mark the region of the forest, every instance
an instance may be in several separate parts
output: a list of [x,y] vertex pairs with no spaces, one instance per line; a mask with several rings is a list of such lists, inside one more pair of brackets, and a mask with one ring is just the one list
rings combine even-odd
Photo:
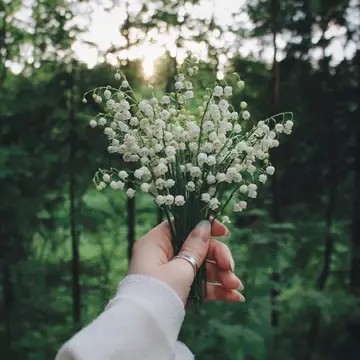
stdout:
[[151,199],[139,193],[132,199],[111,190],[97,191],[91,179],[100,167],[126,167],[119,156],[107,152],[107,142],[101,131],[89,128],[89,122],[102,108],[94,101],[82,102],[83,94],[91,89],[108,84],[117,87],[114,75],[119,68],[125,73],[135,92],[144,98],[171,92],[174,75],[189,51],[200,54],[199,72],[193,87],[203,90],[227,73],[237,72],[246,83],[246,90],[233,92],[232,102],[240,108],[240,101],[246,101],[257,121],[282,112],[293,112],[295,125],[291,136],[270,154],[277,171],[245,212],[231,215],[231,236],[225,239],[235,257],[236,273],[245,285],[245,304],[206,303],[188,311],[180,336],[199,360],[312,360],[359,359],[360,321],[360,2],[356,0],[148,0],[0,0],[0,325],[0,360],[52,360],[62,343],[101,313],[127,271],[128,261],[135,240],[165,218]]

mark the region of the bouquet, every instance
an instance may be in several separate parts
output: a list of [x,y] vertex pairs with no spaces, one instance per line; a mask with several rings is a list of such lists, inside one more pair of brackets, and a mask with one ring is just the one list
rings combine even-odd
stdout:
[[[161,97],[138,100],[124,75],[118,70],[114,77],[120,83],[118,88],[107,86],[94,89],[84,94],[83,103],[87,102],[86,97],[90,92],[96,104],[105,102],[104,112],[100,113],[90,121],[90,126],[102,128],[109,141],[108,152],[119,155],[130,166],[123,169],[98,170],[93,180],[98,191],[109,187],[115,191],[124,191],[129,198],[135,197],[136,190],[147,193],[166,215],[171,229],[173,250],[176,255],[187,236],[201,220],[218,218],[230,204],[234,212],[240,212],[246,209],[248,198],[256,198],[259,184],[264,184],[275,171],[269,159],[269,150],[274,147],[279,147],[279,134],[290,134],[293,128],[292,113],[282,113],[256,123],[252,122],[247,102],[241,101],[239,114],[228,101],[232,96],[234,88],[225,81],[216,84],[212,89],[207,89],[196,106],[192,79],[198,72],[198,58],[191,54],[185,61],[174,80],[174,92]],[[194,303],[200,303],[204,297],[203,282],[207,280],[205,264],[200,267],[191,289],[189,300]],[[238,88],[243,89],[246,83],[236,74],[232,74]],[[229,216],[223,216],[223,222],[229,222]]]

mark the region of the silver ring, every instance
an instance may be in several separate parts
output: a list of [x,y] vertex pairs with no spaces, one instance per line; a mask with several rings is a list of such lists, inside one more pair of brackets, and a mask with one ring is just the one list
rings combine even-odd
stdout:
[[194,271],[194,275],[196,275],[198,268],[198,266],[195,257],[192,256],[187,254],[181,253],[174,257],[174,259],[183,259],[187,261],[192,267]]

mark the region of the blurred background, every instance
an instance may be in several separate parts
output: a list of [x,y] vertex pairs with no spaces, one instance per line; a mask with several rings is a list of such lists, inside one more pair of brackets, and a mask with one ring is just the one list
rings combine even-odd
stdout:
[[246,304],[208,304],[189,312],[181,336],[199,359],[245,360],[280,359],[358,359],[360,333],[360,8],[358,0],[64,0],[0,0],[0,280],[0,359],[5,360],[51,360],[62,342],[100,313],[115,290],[117,283],[126,272],[132,242],[163,218],[152,202],[140,194],[133,201],[111,191],[96,192],[91,179],[99,167],[124,166],[119,159],[106,152],[107,143],[100,131],[89,129],[88,122],[102,108],[92,101],[82,105],[83,93],[95,87],[114,83],[115,70],[121,66],[139,96],[149,97],[172,89],[172,77],[189,50],[200,56],[200,72],[194,87],[203,89],[228,72],[237,71],[247,84],[244,91],[233,95],[233,104],[248,101],[250,111],[258,121],[280,111],[293,111],[295,119],[294,133],[272,154],[277,172],[248,211],[233,218],[231,237],[225,240],[234,252],[238,274],[245,284]]

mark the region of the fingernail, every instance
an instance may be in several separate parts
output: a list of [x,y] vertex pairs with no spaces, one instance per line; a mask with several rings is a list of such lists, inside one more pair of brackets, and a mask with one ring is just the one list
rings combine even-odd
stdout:
[[232,272],[234,273],[235,267],[235,263],[233,258],[231,254],[230,255],[230,264]]
[[238,278],[239,282],[238,290],[244,290],[244,286],[240,280]]
[[210,222],[207,220],[201,220],[203,221],[199,222],[195,229],[197,236],[201,238],[204,242],[207,242],[209,239],[210,238],[211,226]]
[[239,302],[245,302],[246,301],[245,297],[241,294],[240,295]]

